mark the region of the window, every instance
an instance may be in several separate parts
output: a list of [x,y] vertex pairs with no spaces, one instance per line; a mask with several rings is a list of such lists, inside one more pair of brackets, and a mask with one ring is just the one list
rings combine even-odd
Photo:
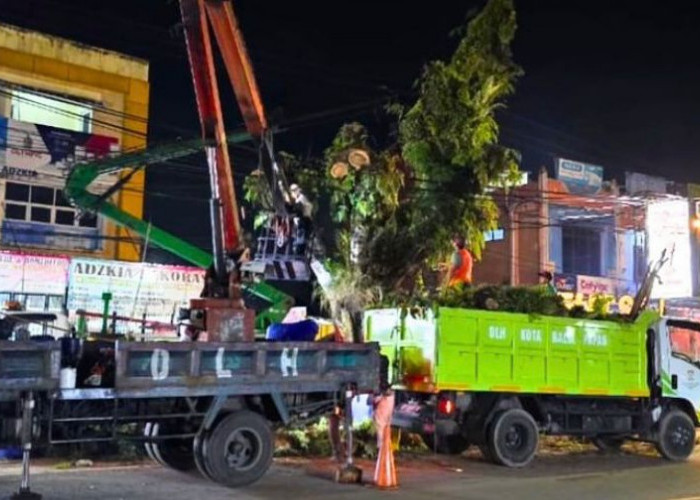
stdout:
[[569,274],[578,274],[592,276],[600,276],[601,268],[601,239],[600,232],[596,229],[575,225],[563,225],[562,230],[563,268],[563,272]]
[[90,105],[47,94],[20,90],[13,90],[11,100],[11,119],[61,128],[81,132],[91,133],[93,110]]
[[54,198],[55,194],[53,189],[45,187],[37,186],[31,186],[31,196],[30,200],[32,204],[53,205],[54,203]]
[[6,200],[23,201],[25,202],[29,201],[29,185],[8,182],[6,186],[6,190],[5,197]]
[[31,214],[30,219],[31,221],[36,222],[51,223],[51,211],[49,208],[33,206],[32,205],[30,213]]
[[7,182],[5,193],[5,218],[15,220],[54,224],[61,226],[94,228],[98,227],[98,218],[91,214],[86,214],[78,221],[76,211],[64,197],[62,190],[43,186],[37,186],[11,182]]
[[18,220],[26,220],[27,216],[27,209],[26,205],[22,205],[10,203],[6,203],[5,210],[5,216],[7,219]]
[[671,345],[672,355],[676,358],[681,359],[700,367],[700,325],[695,325],[685,322],[678,322],[668,321],[668,328]]
[[505,231],[502,227],[497,229],[484,232],[484,242],[497,241],[502,241],[505,237]]
[[68,210],[56,210],[55,219],[55,224],[71,226],[74,225],[75,219],[75,215],[74,211]]

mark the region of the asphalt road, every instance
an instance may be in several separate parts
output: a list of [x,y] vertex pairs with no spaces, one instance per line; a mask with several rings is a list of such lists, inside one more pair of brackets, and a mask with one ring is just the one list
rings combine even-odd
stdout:
[[[443,500],[488,499],[564,499],[700,499],[700,455],[696,454],[688,463],[673,464],[652,456],[635,455],[605,456],[592,452],[539,457],[527,469],[511,470],[483,462],[477,452],[465,457],[449,458],[430,456],[414,459],[403,457],[398,458],[400,488],[394,491],[380,491],[370,486],[334,484],[330,479],[334,466],[327,461],[318,461],[289,464],[278,461],[261,481],[244,489],[230,490],[204,480],[193,474],[182,474],[152,466],[98,468],[57,471],[51,467],[35,467],[31,489],[42,494],[46,499],[65,500],[73,499],[120,500],[150,499],[154,500],[283,499],[287,500],[397,498],[404,500],[431,498]],[[14,464],[0,466],[0,497],[7,498],[19,486],[19,467]],[[372,463],[360,462],[365,474],[371,477]]]

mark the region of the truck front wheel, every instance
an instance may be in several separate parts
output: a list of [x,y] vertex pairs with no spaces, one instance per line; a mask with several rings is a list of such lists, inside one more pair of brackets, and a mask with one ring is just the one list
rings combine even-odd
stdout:
[[495,462],[509,467],[524,467],[533,459],[537,451],[539,438],[539,433],[537,425],[532,416],[524,410],[514,408],[498,413],[489,427],[489,431],[487,436],[489,453]]
[[678,409],[671,409],[664,414],[659,422],[656,447],[660,454],[665,458],[672,461],[681,461],[685,460],[690,456],[694,449],[695,443],[695,427],[691,418],[684,412]]
[[250,411],[240,411],[230,414],[223,418],[204,441],[203,452],[204,465],[212,480],[229,487],[238,487],[250,484],[256,481],[267,471],[271,464],[273,456],[273,435],[269,424],[265,418],[258,414]]

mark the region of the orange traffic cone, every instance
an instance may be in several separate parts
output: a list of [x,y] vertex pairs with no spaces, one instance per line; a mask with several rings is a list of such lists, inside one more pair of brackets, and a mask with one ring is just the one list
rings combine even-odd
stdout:
[[397,488],[398,483],[394,460],[391,437],[391,430],[390,426],[385,426],[383,430],[380,446],[378,451],[378,455],[374,478],[376,487],[384,489]]

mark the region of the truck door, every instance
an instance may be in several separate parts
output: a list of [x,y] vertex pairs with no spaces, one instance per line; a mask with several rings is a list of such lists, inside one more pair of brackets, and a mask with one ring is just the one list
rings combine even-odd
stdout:
[[665,323],[665,334],[668,341],[664,350],[662,347],[662,366],[661,377],[663,396],[684,399],[692,403],[694,409],[700,407],[700,324],[686,321],[668,319]]

